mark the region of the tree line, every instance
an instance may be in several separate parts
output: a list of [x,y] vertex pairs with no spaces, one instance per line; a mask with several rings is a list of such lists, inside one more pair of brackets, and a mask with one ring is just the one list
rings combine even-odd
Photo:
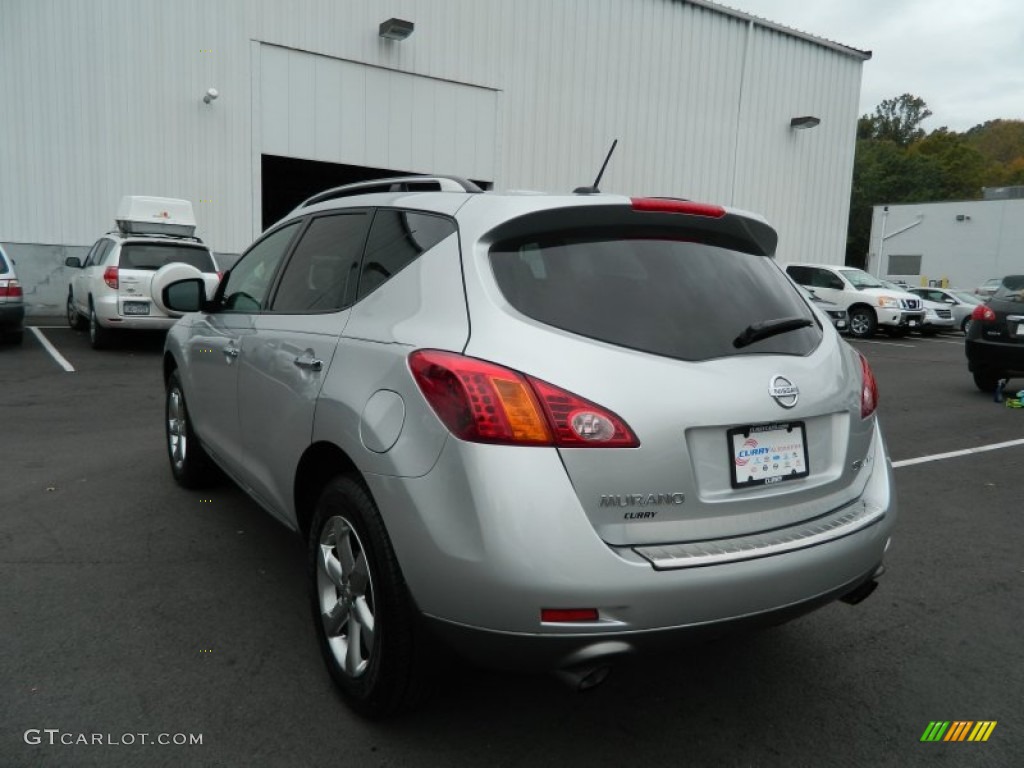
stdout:
[[869,248],[872,206],[880,204],[982,199],[982,187],[1024,185],[1024,121],[998,119],[985,122],[961,133],[940,127],[927,134],[920,124],[933,114],[921,98],[909,93],[879,103],[873,114],[862,116],[858,122],[846,259],[847,264],[863,267]]

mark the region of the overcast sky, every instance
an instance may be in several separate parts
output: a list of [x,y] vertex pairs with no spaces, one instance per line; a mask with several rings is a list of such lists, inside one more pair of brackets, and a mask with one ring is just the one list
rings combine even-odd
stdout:
[[860,114],[871,113],[881,100],[909,92],[924,99],[934,115],[923,124],[927,131],[944,125],[959,132],[990,119],[1024,119],[1024,3],[1020,0],[812,0],[730,0],[721,4],[818,36],[874,53],[863,67]]

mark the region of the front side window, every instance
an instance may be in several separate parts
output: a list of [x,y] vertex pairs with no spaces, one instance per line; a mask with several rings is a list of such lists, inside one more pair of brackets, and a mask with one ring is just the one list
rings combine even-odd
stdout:
[[[546,324],[607,343],[682,360],[697,361],[742,354],[809,354],[820,343],[821,331],[812,312],[772,259],[687,240],[675,240],[633,229],[594,236],[553,233],[498,243],[491,248],[490,260],[498,285],[507,301],[519,312]],[[745,345],[734,343],[749,327],[777,319],[807,319],[807,325]]]
[[226,277],[223,284],[221,304],[225,311],[253,313],[263,311],[274,276],[287,251],[292,239],[298,228],[298,222],[293,222],[268,235],[253,246],[239,261]]
[[439,216],[392,209],[379,209],[375,215],[367,243],[358,285],[358,298],[362,299],[396,274],[421,255],[455,232],[457,227],[452,220]]
[[283,273],[272,306],[273,312],[296,313],[338,311],[352,304],[354,300],[360,258],[366,238],[369,216],[365,211],[321,216],[314,218],[298,243]]

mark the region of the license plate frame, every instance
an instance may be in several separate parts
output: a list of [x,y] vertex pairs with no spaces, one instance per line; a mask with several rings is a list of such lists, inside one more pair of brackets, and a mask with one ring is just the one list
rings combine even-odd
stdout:
[[148,302],[142,301],[124,301],[122,305],[122,311],[124,315],[139,316],[146,316],[150,314],[150,306]]
[[748,488],[776,484],[809,476],[809,459],[807,447],[806,426],[805,421],[787,421],[736,427],[727,430],[727,447],[729,454],[730,483],[734,489]]

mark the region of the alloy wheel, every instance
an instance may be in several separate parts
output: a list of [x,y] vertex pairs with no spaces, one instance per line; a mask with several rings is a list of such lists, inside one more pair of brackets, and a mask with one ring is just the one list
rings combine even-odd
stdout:
[[367,552],[358,534],[348,520],[340,516],[334,516],[327,520],[320,537],[317,564],[317,589],[321,619],[328,646],[340,670],[349,678],[358,678],[366,673],[373,655],[375,630],[374,597],[373,586],[367,560]]

